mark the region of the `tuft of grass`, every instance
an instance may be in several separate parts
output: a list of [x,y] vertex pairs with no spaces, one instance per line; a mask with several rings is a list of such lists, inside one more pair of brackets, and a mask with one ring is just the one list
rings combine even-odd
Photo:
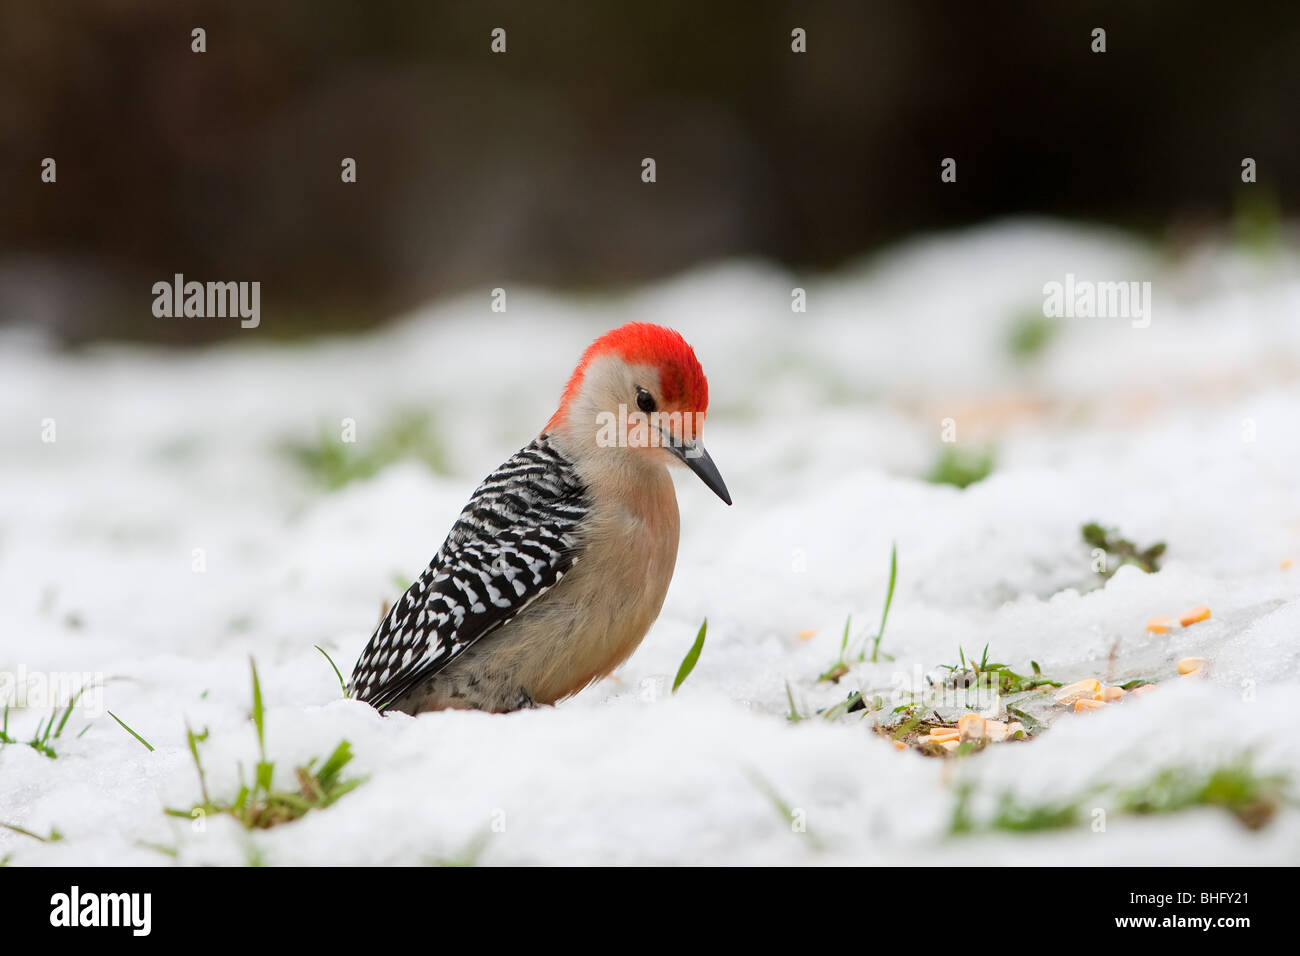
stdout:
[[[83,685],[69,701],[61,716],[57,704],[52,710],[49,718],[40,721],[32,738],[24,743],[39,753],[51,759],[57,759],[58,754],[54,748],[54,742],[61,738],[73,709],[86,689]],[[9,704],[6,704],[0,724],[0,746],[21,742],[8,733]],[[85,733],[86,727],[77,736]]]
[[336,490],[354,481],[370,478],[389,465],[402,460],[420,461],[436,473],[447,474],[449,470],[445,448],[437,435],[432,416],[426,410],[403,410],[371,437],[363,434],[357,442],[344,442],[338,432],[323,427],[315,441],[291,441],[283,444],[280,449],[318,484],[329,490]]
[[1127,539],[1120,537],[1116,529],[1106,529],[1094,521],[1081,526],[1081,534],[1084,541],[1090,546],[1104,551],[1108,559],[1112,557],[1119,559],[1114,567],[1109,567],[1110,561],[1106,561],[1106,568],[1097,572],[1102,579],[1108,579],[1121,567],[1127,565],[1135,566],[1147,573],[1155,573],[1160,570],[1159,563],[1166,550],[1166,543],[1158,542],[1146,548],[1142,549]]
[[325,658],[333,670],[337,678],[344,698],[350,698],[350,694],[348,690],[347,685],[339,669],[331,657],[323,648],[318,645],[313,645]]
[[958,448],[952,445],[946,445],[926,480],[934,484],[948,484],[963,489],[986,478],[993,471],[995,464],[995,455],[991,450],[973,451]]
[[189,819],[202,815],[225,814],[232,816],[247,829],[265,829],[300,818],[311,810],[327,808],[363,782],[365,778],[345,778],[342,773],[353,757],[349,742],[344,739],[322,763],[317,757],[294,769],[297,789],[279,789],[274,786],[275,763],[267,758],[265,739],[265,707],[255,662],[250,661],[252,684],[252,718],[257,736],[259,758],[256,764],[251,785],[242,782],[238,793],[232,801],[214,800],[208,790],[205,772],[201,762],[199,745],[208,738],[208,730],[198,735],[187,724],[187,743],[196,766],[202,801],[187,809],[166,809],[168,815]]
[[428,861],[432,866],[452,868],[469,868],[478,866],[486,849],[491,837],[491,831],[483,830],[470,839],[462,848],[449,856],[435,857]]
[[984,682],[991,687],[995,686],[1002,695],[1016,694],[1045,686],[1056,687],[1062,686],[1061,682],[1044,677],[1037,662],[1031,661],[1032,675],[1019,674],[1003,663],[988,661],[989,644],[985,643],[979,663],[965,658],[964,650],[959,647],[959,665],[939,665],[949,671],[954,685],[967,687]]
[[160,853],[173,859],[174,860],[179,859],[179,847],[164,844],[138,840],[135,845],[141,848],[150,850]]
[[1046,724],[1019,708],[1008,706],[1007,709],[1008,714],[1015,717],[1025,727],[1024,734],[1027,737],[1033,737],[1037,735],[1047,728]]
[[896,741],[903,740],[909,735],[920,728],[923,720],[924,708],[918,703],[913,703],[901,705],[893,709],[895,713],[903,714],[902,720],[892,732],[892,739]]
[[1283,801],[1287,779],[1281,775],[1262,776],[1253,770],[1250,757],[1246,756],[1207,772],[1181,767],[1166,768],[1158,772],[1144,785],[1120,794],[1119,805],[1126,812],[1142,815],[1176,812],[1190,807],[1203,806],[1221,807],[1231,813],[1244,825],[1251,829],[1260,829],[1272,819]]
[[151,752],[155,752],[155,748],[146,740],[111,711],[107,711],[108,715],[114,719],[119,725]]
[[821,716],[826,720],[832,720],[851,713],[866,713],[879,710],[883,707],[883,698],[877,694],[869,703],[861,690],[849,693],[845,700],[839,702],[821,712]]
[[1013,322],[1008,334],[1006,342],[1008,351],[1015,361],[1027,362],[1043,353],[1062,328],[1058,321],[1043,315],[1041,310],[1027,311]]
[[796,722],[804,720],[805,716],[799,710],[794,699],[792,690],[788,681],[786,681],[785,686],[789,708],[786,719],[791,722]]
[[707,617],[702,623],[693,644],[682,661],[673,683],[672,692],[674,694],[691,673],[695,667],[704,646],[707,630]]
[[1120,790],[1100,786],[1088,787],[1073,795],[1039,803],[1025,802],[1007,790],[998,796],[994,811],[982,821],[972,813],[970,804],[974,789],[969,783],[959,786],[949,831],[953,836],[988,831],[1029,832],[1077,827],[1087,816],[1086,811],[1105,801],[1118,813],[1141,815],[1172,813],[1203,806],[1224,808],[1250,829],[1261,829],[1272,819],[1283,802],[1289,781],[1284,775],[1261,775],[1252,768],[1249,756],[1209,769],[1174,766],[1158,770],[1144,783]]
[[850,669],[847,659],[847,652],[852,618],[850,614],[846,619],[838,657],[835,663],[818,677],[819,682],[827,681],[837,683],[839,679],[849,673]]
[[957,789],[957,797],[949,829],[950,835],[964,835],[988,830],[1019,833],[1036,832],[1070,828],[1078,825],[1084,817],[1084,805],[1088,793],[1064,799],[1039,803],[1022,802],[1010,792],[1003,792],[998,799],[994,812],[987,820],[978,821],[972,813],[969,805],[973,792],[973,786],[966,784]]
[[264,867],[266,864],[266,858],[263,850],[254,840],[249,840],[245,846],[245,854],[247,866],[254,868]]
[[1233,229],[1238,246],[1249,253],[1259,257],[1275,256],[1284,246],[1284,227],[1282,209],[1275,193],[1268,186],[1256,183],[1243,186],[1238,192],[1233,212]]
[[[857,660],[860,663],[867,660],[867,647],[869,642],[871,647],[870,663],[879,663],[880,647],[892,602],[897,578],[897,549],[896,542],[891,545],[890,575],[879,629],[874,635],[864,636]],[[850,614],[846,619],[837,661],[818,677],[819,681],[837,682],[843,676],[849,673],[848,650],[852,618]],[[885,654],[886,660],[893,660],[892,656]]]
[[805,837],[815,851],[820,852],[826,849],[825,843],[805,825],[802,830],[796,830],[793,826],[796,816],[796,811],[768,780],[756,770],[751,768],[747,774],[754,785],[764,796],[779,815],[786,826],[791,828],[791,832]]
[[49,843],[61,841],[64,838],[62,833],[56,829],[52,828],[47,836],[43,836],[25,828],[12,824],[0,822],[0,827],[31,838],[44,843]]

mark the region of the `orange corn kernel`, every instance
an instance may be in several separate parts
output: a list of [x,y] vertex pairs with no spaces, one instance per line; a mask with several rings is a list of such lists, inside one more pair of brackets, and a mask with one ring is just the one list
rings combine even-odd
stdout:
[[1116,686],[1102,688],[1100,699],[1107,702],[1115,701],[1121,699],[1126,695],[1126,691],[1122,687]]
[[1158,687],[1154,684],[1143,684],[1133,689],[1132,695],[1136,697],[1145,695],[1154,692]]
[[1090,699],[1079,699],[1074,701],[1074,710],[1077,712],[1103,709],[1107,706],[1105,701]]
[[985,725],[985,736],[993,742],[999,742],[1006,739],[1010,733],[1009,726],[1005,722],[994,720],[986,720]]
[[1168,633],[1176,622],[1172,617],[1160,615],[1150,618],[1146,625],[1146,630],[1151,633],[1162,634]]
[[960,718],[957,725],[958,732],[961,740],[981,739],[987,735],[987,720],[978,714],[968,713]]
[[1083,699],[1095,699],[1101,689],[1100,681],[1094,678],[1086,678],[1064,686],[1057,690],[1054,697],[1057,703],[1068,704]]
[[1187,657],[1182,659],[1177,662],[1177,672],[1183,676],[1191,676],[1200,672],[1204,667],[1207,662],[1204,658]]
[[1209,619],[1211,615],[1210,609],[1205,606],[1197,606],[1185,612],[1179,619],[1180,623],[1183,627],[1188,627],[1195,623]]

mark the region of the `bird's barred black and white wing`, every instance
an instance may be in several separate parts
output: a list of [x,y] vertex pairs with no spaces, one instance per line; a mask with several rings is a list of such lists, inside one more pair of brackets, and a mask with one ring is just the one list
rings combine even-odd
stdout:
[[574,565],[580,537],[580,523],[591,508],[586,489],[571,462],[543,434],[500,466],[476,489],[432,563],[383,619],[355,666],[350,685],[351,695],[382,710],[437,673],[477,641],[509,621],[559,581]]

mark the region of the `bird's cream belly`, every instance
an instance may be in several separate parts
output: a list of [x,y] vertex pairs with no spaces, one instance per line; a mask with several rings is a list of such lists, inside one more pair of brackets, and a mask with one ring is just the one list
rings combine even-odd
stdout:
[[472,667],[491,684],[510,684],[525,691],[537,704],[551,704],[571,695],[613,671],[633,653],[660,612],[672,576],[678,541],[677,511],[671,481],[664,475],[668,509],[662,496],[654,504],[657,524],[640,513],[625,510],[597,517],[602,526],[590,539],[589,549],[555,588],[535,601],[515,619],[474,648]]
[[[660,612],[668,586],[676,550],[647,554],[645,539],[635,539],[610,553],[588,553],[555,589],[529,607],[527,611],[491,639],[484,664],[490,671],[510,673],[517,684],[529,693],[536,703],[553,703],[571,695],[613,671],[634,652]],[[651,563],[670,562],[666,574],[647,567]]]

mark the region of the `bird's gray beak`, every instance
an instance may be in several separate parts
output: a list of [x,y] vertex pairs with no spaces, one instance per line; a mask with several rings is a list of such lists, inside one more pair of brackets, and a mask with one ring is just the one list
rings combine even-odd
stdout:
[[707,487],[729,506],[733,503],[722,476],[707,451],[699,441],[682,441],[663,431],[665,446],[701,479]]

